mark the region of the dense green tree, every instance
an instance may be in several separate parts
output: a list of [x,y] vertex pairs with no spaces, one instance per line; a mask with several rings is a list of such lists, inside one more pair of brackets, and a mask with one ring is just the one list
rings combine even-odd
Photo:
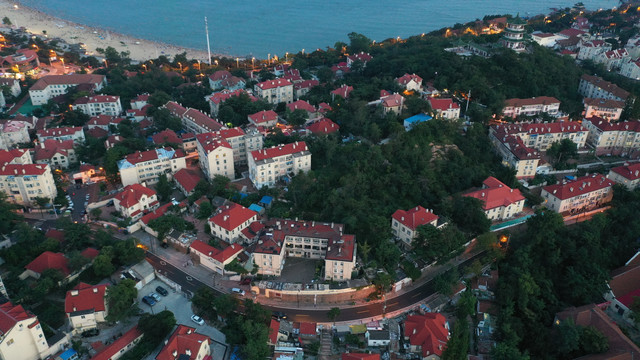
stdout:
[[297,109],[293,111],[287,111],[286,114],[287,123],[293,126],[297,126],[304,125],[308,118],[308,114],[306,110],[301,109]]
[[112,264],[112,260],[109,256],[101,254],[95,258],[93,265],[93,270],[94,274],[98,277],[106,277],[111,275],[115,271],[115,267]]
[[208,219],[212,214],[214,209],[210,202],[208,201],[203,201],[200,205],[199,210],[197,216],[198,219]]
[[176,320],[174,315],[171,311],[165,310],[154,315],[147,313],[143,314],[138,321],[138,327],[144,334],[146,339],[149,339],[153,341],[157,344],[167,337],[176,324]]
[[119,284],[109,287],[108,289],[106,298],[109,306],[109,312],[107,316],[107,321],[119,321],[131,315],[134,302],[137,297],[137,290],[135,287],[135,282],[130,279],[124,279]]
[[0,222],[0,234],[6,234],[13,230],[16,224],[22,217],[18,215],[14,210],[18,209],[16,205],[7,201],[7,197],[4,192],[0,192],[0,218],[4,220]]
[[157,183],[155,188],[160,198],[160,200],[164,202],[169,200],[171,198],[172,188],[168,181],[166,174],[161,174],[158,179],[158,183]]
[[327,316],[328,317],[330,321],[335,322],[335,320],[339,317],[341,312],[340,308],[336,307],[333,307],[328,311]]
[[576,143],[569,139],[563,139],[560,141],[554,142],[547,151],[547,155],[552,159],[552,162],[555,168],[560,169],[564,169],[568,166],[567,162],[572,159],[575,159],[578,155]]
[[452,332],[451,339],[447,342],[447,346],[442,355],[442,360],[462,360],[467,359],[467,355],[469,351],[469,324],[466,318],[458,318],[455,323]]
[[352,54],[363,52],[368,52],[371,44],[372,40],[363,35],[358,33],[353,32],[348,34],[348,36],[350,41],[349,50]]

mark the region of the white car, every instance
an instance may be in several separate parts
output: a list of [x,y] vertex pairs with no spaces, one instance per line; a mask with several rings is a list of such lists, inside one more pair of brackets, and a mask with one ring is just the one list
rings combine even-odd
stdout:
[[192,315],[190,319],[199,325],[204,325],[205,323],[205,321],[200,317],[196,315]]
[[233,293],[241,295],[239,296],[243,296],[245,295],[245,291],[241,289],[237,288],[232,288],[231,291]]

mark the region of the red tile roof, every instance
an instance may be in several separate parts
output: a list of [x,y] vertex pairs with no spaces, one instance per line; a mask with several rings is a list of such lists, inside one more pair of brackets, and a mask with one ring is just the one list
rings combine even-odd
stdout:
[[65,156],[69,156],[69,150],[74,150],[74,141],[72,140],[59,141],[54,139],[47,139],[35,147],[34,161],[45,160],[49,160],[53,157],[58,154]]
[[70,75],[48,75],[40,78],[29,90],[41,90],[45,89],[48,85],[58,85],[91,84],[99,84],[105,81],[105,75],[89,74],[72,74]]
[[41,175],[45,173],[49,167],[45,164],[5,164],[0,167],[0,175],[14,175],[18,176],[27,175]]
[[421,84],[423,80],[421,77],[415,74],[410,74],[406,73],[401,77],[397,78],[396,81],[401,85],[406,86],[409,82],[413,80],[415,82],[419,84]]
[[593,126],[604,132],[609,131],[619,131],[640,132],[640,121],[624,121],[612,123],[606,120],[596,116],[585,119],[590,121]]
[[233,127],[235,128],[227,129],[222,129],[218,131],[215,132],[215,134],[225,139],[229,139],[245,135],[245,132],[239,127]]
[[92,260],[97,257],[100,253],[100,251],[94,248],[90,247],[88,247],[81,252],[81,255],[86,258]]
[[0,165],[10,163],[16,159],[22,157],[27,150],[25,149],[15,149],[11,150],[0,150]]
[[[205,344],[210,344],[210,338],[201,334],[197,334],[195,329],[184,325],[179,325],[167,341],[156,357],[156,360],[174,360],[178,358],[181,360],[190,360],[195,359],[201,347]],[[190,351],[191,355],[186,355],[186,351]],[[177,354],[177,356],[173,356],[174,350]]]
[[200,111],[196,109],[189,108],[184,114],[183,117],[189,120],[202,127],[211,131],[216,131],[222,129],[224,126],[212,118],[206,115]]
[[175,181],[179,183],[185,190],[185,191],[189,193],[194,190],[196,186],[202,179],[195,170],[184,168],[174,174]]
[[323,103],[318,104],[318,111],[322,113],[333,110],[331,106],[328,104],[323,102]]
[[300,335],[317,335],[317,323],[307,322],[300,322],[299,327],[299,329]]
[[279,333],[280,322],[274,319],[271,319],[269,329],[269,343],[275,345],[277,342],[278,333]]
[[287,109],[288,109],[293,112],[294,111],[298,109],[301,109],[311,113],[315,113],[317,111],[316,110],[312,105],[307,102],[303,100],[298,100],[296,101],[286,105]]
[[397,94],[392,94],[381,98],[383,107],[395,107],[402,106],[404,102],[404,97],[396,93]]
[[541,105],[560,104],[559,100],[553,97],[543,96],[539,96],[541,97],[536,97],[523,99],[517,98],[507,99],[505,102],[505,107],[517,107],[537,105]]
[[421,206],[418,206],[406,211],[402,210],[397,210],[391,217],[396,220],[405,226],[413,230],[416,230],[418,226],[428,224],[439,219],[439,217]]
[[293,85],[289,80],[281,78],[278,78],[280,79],[269,80],[256,84],[256,86],[263,90],[266,90],[280,87],[291,86]]
[[637,288],[637,289],[631,292],[617,298],[618,301],[625,306],[630,309],[633,302],[634,302],[635,298],[640,298],[640,287]]
[[254,96],[250,95],[243,89],[239,89],[234,91],[225,90],[212,94],[207,99],[215,104],[220,104],[232,97],[237,96],[244,94],[248,95],[252,102],[258,100]]
[[187,109],[183,107],[183,106],[176,102],[170,101],[171,102],[167,102],[164,106],[172,115],[177,117],[180,118],[186,113]]
[[611,109],[617,109],[617,108],[621,109],[625,107],[625,103],[622,101],[604,99],[594,98],[585,98],[584,100],[583,98],[583,103],[588,106],[590,106]]
[[203,148],[207,153],[207,154],[215,150],[220,147],[225,147],[231,149],[233,148],[228,142],[228,141],[219,136],[214,133],[211,132],[207,133],[196,134],[196,138]]
[[611,187],[616,183],[611,180],[607,179],[604,175],[598,174],[580,177],[573,181],[546,186],[542,189],[558,199],[563,200],[571,198],[610,187]]
[[148,225],[151,221],[160,217],[164,215],[173,204],[170,202],[147,214],[142,217],[141,220],[145,225]]
[[614,84],[603,79],[599,77],[586,74],[581,76],[581,80],[589,83],[604,90],[621,99],[626,100],[630,94],[630,93]]
[[106,115],[97,115],[99,116],[91,117],[88,123],[86,124],[89,126],[107,126],[112,124],[115,125],[119,124],[122,120],[122,118],[118,118]]
[[155,144],[171,143],[174,144],[181,144],[182,142],[181,140],[173,130],[169,129],[166,129],[152,136],[152,139]]
[[341,360],[380,360],[380,354],[374,354],[376,353],[371,354],[361,353],[345,353],[343,354],[342,355]]
[[53,137],[60,136],[73,135],[79,132],[83,131],[82,127],[60,127],[58,128],[52,128],[40,130],[36,133],[40,137]]
[[304,141],[299,142],[291,143],[284,145],[280,145],[266,149],[252,151],[251,155],[255,161],[274,158],[287,155],[308,151],[308,147]]
[[137,326],[135,326],[125,333],[111,344],[96,354],[91,360],[110,360],[123,349],[128,352],[127,345],[133,343],[137,339],[141,339],[144,334],[139,330]]
[[94,96],[86,96],[78,98],[74,103],[74,105],[82,104],[97,103],[111,103],[119,101],[119,96],[100,95],[96,95]]
[[314,134],[329,134],[334,132],[339,131],[340,127],[330,119],[324,118],[311,124],[306,128]]
[[47,238],[51,238],[56,240],[61,243],[64,242],[64,238],[65,236],[63,231],[55,229],[48,229],[44,236]]
[[223,70],[219,70],[210,75],[209,74],[209,79],[211,79],[213,81],[220,81],[232,76],[232,75],[229,71]]
[[465,194],[464,196],[477,198],[483,202],[483,209],[487,210],[499,207],[506,206],[525,200],[519,189],[512,189],[493,177],[488,177],[483,183],[485,188]]
[[586,33],[587,32],[578,29],[570,28],[569,29],[565,29],[559,32],[559,34],[569,37],[579,36]]
[[536,134],[559,133],[584,132],[588,131],[580,122],[556,122],[554,123],[526,123],[514,124],[494,125],[490,126],[494,129],[496,133],[505,134],[516,134],[521,133]]
[[352,91],[353,91],[353,87],[352,86],[344,85],[343,86],[339,88],[332,91],[331,94],[334,94],[342,97],[345,99],[347,99]]
[[459,109],[460,107],[457,103],[453,102],[453,100],[449,98],[429,98],[428,101],[432,109],[435,110],[445,111],[449,109]]
[[616,167],[611,169],[611,171],[629,180],[635,180],[640,179],[640,163],[635,163],[635,164],[623,166]]
[[147,102],[150,96],[148,93],[144,93],[137,96],[133,99],[132,98],[131,102]]
[[35,259],[27,265],[26,264],[25,268],[39,274],[43,272],[48,269],[55,269],[61,271],[65,275],[69,275],[71,272],[68,266],[68,261],[66,257],[61,253],[55,253],[48,251],[41,254]]
[[251,220],[253,217],[253,221],[257,217],[257,213],[248,209],[241,205],[234,203],[230,205],[223,206],[216,215],[209,219],[210,222],[226,230],[233,231],[247,221]]
[[373,58],[369,53],[368,53],[361,52],[356,54],[348,56],[348,60],[349,59],[352,61],[357,61],[357,60],[361,61],[365,63]]
[[303,80],[305,81],[301,81],[294,84],[294,90],[309,89],[319,85],[319,81],[317,80]]
[[258,124],[266,122],[274,121],[278,119],[278,115],[272,110],[264,110],[257,113],[252,114],[248,116],[254,123]]
[[435,354],[441,357],[449,338],[449,330],[445,327],[447,322],[445,317],[439,313],[429,313],[424,315],[412,315],[407,317],[404,325],[405,327],[404,334],[410,338],[410,345],[421,346],[422,350],[422,356],[425,357],[428,355]]
[[106,308],[105,303],[105,298],[107,286],[106,284],[97,285],[93,286],[82,282],[66,293],[65,302],[65,313],[70,314],[76,312],[91,311],[98,312],[105,311]]
[[6,334],[17,324],[17,322],[33,318],[36,319],[36,316],[27,311],[20,305],[14,306],[10,301],[0,305],[0,330],[4,336]]
[[157,194],[155,191],[140,184],[133,184],[125,187],[123,191],[117,194],[114,198],[120,202],[120,206],[127,208],[129,208],[140,202],[141,198],[145,196],[149,198]]

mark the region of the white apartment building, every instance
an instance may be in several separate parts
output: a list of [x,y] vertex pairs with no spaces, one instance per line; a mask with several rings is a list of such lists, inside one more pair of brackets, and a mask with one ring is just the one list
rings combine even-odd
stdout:
[[138,152],[128,155],[123,159],[118,162],[118,166],[122,183],[125,186],[144,182],[151,183],[157,182],[160,175],[165,173],[169,179],[172,174],[181,169],[186,167],[186,160],[183,152],[179,149],[175,150],[169,147],[142,152]]
[[247,154],[255,150],[263,149],[263,135],[254,127],[249,127],[244,130],[239,127],[229,129],[225,129],[215,132],[214,134],[226,140],[231,145],[233,152],[233,160],[235,164],[247,164]]
[[87,127],[89,131],[95,128],[99,128],[105,131],[110,131],[110,126],[116,127],[122,120],[122,118],[104,115],[93,116],[87,123]]
[[201,265],[222,275],[225,274],[224,267],[230,263],[240,255],[245,250],[240,244],[232,244],[226,247],[222,250],[219,250],[199,240],[194,240],[190,246],[191,251],[190,253],[192,257],[197,259]]
[[67,169],[72,164],[76,163],[77,159],[75,151],[75,146],[73,140],[57,141],[59,140],[48,139],[35,146],[34,162],[37,164],[48,164],[54,169]]
[[604,52],[596,56],[594,60],[597,63],[603,64],[608,71],[620,69],[623,64],[631,60],[628,52],[624,49],[617,49]]
[[46,140],[51,139],[59,141],[72,140],[77,144],[85,143],[85,135],[82,127],[60,127],[58,128],[52,128],[40,130],[37,131],[37,135],[38,141],[43,142]]
[[234,157],[234,153],[231,145],[224,139],[213,133],[201,133],[196,136],[197,150],[199,157],[199,163],[206,177],[211,180],[217,175],[221,175],[231,179],[235,179]]
[[39,197],[45,197],[52,200],[56,198],[57,192],[50,166],[45,164],[5,164],[0,166],[0,191],[4,192],[7,196],[8,201],[22,205],[29,206],[34,206],[35,203],[34,198]]
[[516,171],[516,178],[521,179],[534,178],[542,155],[536,150],[525,146],[520,137],[503,133],[490,133],[490,139],[498,153],[503,158],[503,164],[512,168]]
[[612,49],[612,45],[602,40],[581,40],[578,45],[579,51],[577,57],[578,60],[593,60],[599,55]]
[[264,236],[259,239],[254,250],[253,255],[254,262],[259,268],[258,273],[265,275],[280,276],[285,262],[285,253],[284,238],[276,239],[273,237],[281,234],[279,233],[268,236]]
[[615,182],[600,174],[594,174],[577,178],[576,180],[543,187],[541,195],[545,201],[544,204],[547,208],[559,213],[578,213],[596,208],[612,200],[613,194],[612,188]]
[[9,89],[10,94],[15,97],[19,96],[21,92],[20,84],[19,80],[15,79],[7,78],[0,78],[0,87],[5,86]]
[[50,75],[44,76],[37,81],[29,90],[30,97],[33,105],[44,105],[53,97],[66,94],[69,87],[82,87],[90,91],[100,91],[107,83],[105,75],[89,74],[71,74],[69,75]]
[[9,120],[0,125],[0,149],[6,150],[18,144],[23,143],[30,143],[29,128],[26,122],[20,121]]
[[607,176],[610,179],[615,182],[623,185],[630,190],[636,189],[640,184],[640,163],[636,163],[631,165],[626,165],[612,168]]
[[411,74],[405,73],[403,76],[395,79],[397,83],[408,91],[412,91],[419,92],[422,90],[422,85],[423,79],[419,76],[415,74]]
[[534,116],[542,113],[546,113],[552,116],[558,115],[560,105],[560,101],[552,97],[542,96],[540,97],[536,97],[524,99],[514,98],[505,100],[505,106],[503,110],[503,116],[506,117],[514,118],[520,115],[529,116]]
[[584,147],[589,133],[588,129],[578,122],[558,122],[554,123],[519,123],[499,125],[494,125],[490,127],[490,134],[499,139],[503,138],[507,135],[511,135],[519,137],[525,146],[540,151],[546,151],[554,142],[558,142],[564,139],[569,139],[575,143],[579,149]]
[[196,109],[190,108],[185,108],[176,102],[170,101],[162,107],[165,108],[174,116],[180,119],[187,132],[191,132],[197,134],[221,130],[225,127],[209,116]]
[[394,236],[403,241],[407,245],[411,245],[412,240],[417,237],[417,229],[419,226],[428,225],[437,226],[439,217],[429,210],[428,210],[421,206],[417,206],[406,211],[400,209],[395,212],[392,216],[391,226]]
[[107,284],[100,284],[94,286],[81,282],[71,290],[67,292],[65,299],[65,311],[70,322],[74,334],[78,334],[89,329],[96,328],[99,322],[105,322],[108,314],[108,305],[105,296],[106,296]]
[[519,190],[510,188],[500,181],[493,177],[488,177],[483,183],[482,189],[470,192],[462,196],[471,197],[478,199],[482,202],[484,211],[487,218],[493,221],[499,221],[511,218],[523,211],[525,199]]
[[280,103],[280,102],[289,103],[293,102],[293,84],[289,80],[280,78],[280,79],[269,80],[259,83],[254,86],[254,91],[257,97],[262,99],[274,105]]
[[626,104],[622,101],[601,99],[585,98],[583,101],[585,108],[584,118],[590,118],[595,116],[603,118],[609,121],[618,121],[620,118],[624,108]]
[[278,120],[278,115],[272,110],[264,110],[257,113],[252,114],[248,115],[248,119],[249,123],[255,126],[262,126],[268,128],[272,127],[277,125]]
[[624,62],[621,66],[619,72],[622,76],[635,80],[640,80],[640,60],[634,60],[636,61],[632,61]]
[[231,205],[226,205],[219,208],[215,215],[211,217],[208,221],[212,234],[217,237],[229,243],[235,243],[241,234],[241,231],[248,227],[252,222],[256,221],[258,217],[257,213],[233,202]]
[[25,360],[43,359],[49,355],[49,346],[37,317],[24,309],[21,305],[13,305],[10,301],[0,305],[0,315],[3,319],[1,327],[0,344],[0,359]]
[[287,176],[291,176],[301,172],[307,172],[311,167],[311,154],[305,142],[297,142],[278,146],[267,149],[252,151],[248,159],[250,178],[255,187],[259,189],[265,186],[271,186],[275,185],[277,181]]
[[582,120],[584,127],[589,130],[588,143],[596,149],[596,155],[605,155],[628,156],[632,158],[638,158],[640,155],[640,121],[627,121],[611,123],[601,118],[593,117]]
[[138,220],[146,213],[156,210],[159,206],[159,202],[155,191],[140,184],[132,184],[125,187],[123,191],[117,194],[113,199],[115,209],[126,218],[130,218],[134,222]]
[[629,92],[615,85],[596,76],[584,74],[581,77],[578,90],[581,95],[586,98],[600,98],[612,100],[626,101],[629,96]]
[[79,110],[90,116],[104,115],[113,116],[118,116],[122,114],[123,110],[119,96],[101,95],[96,95],[92,96],[79,97],[72,106],[73,110]]

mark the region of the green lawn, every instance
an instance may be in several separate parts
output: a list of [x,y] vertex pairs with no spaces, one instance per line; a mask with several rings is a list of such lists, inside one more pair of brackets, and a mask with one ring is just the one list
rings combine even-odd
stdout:
[[32,104],[31,99],[28,99],[18,110],[17,112],[23,114],[23,115],[32,114],[33,110],[37,108],[40,108],[40,106],[36,106]]

